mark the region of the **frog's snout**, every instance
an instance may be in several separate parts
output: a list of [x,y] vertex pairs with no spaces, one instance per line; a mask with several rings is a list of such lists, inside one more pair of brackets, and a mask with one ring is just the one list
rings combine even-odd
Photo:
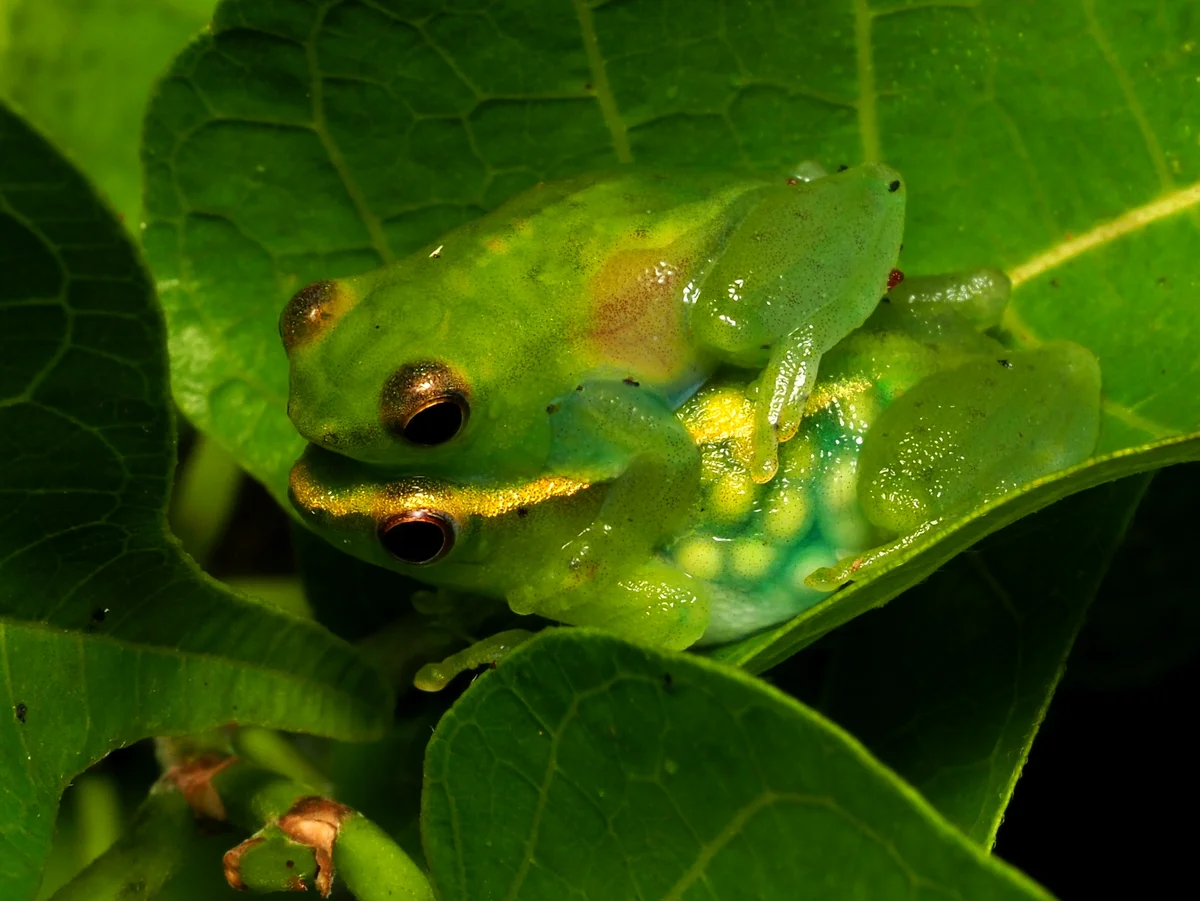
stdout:
[[385,551],[400,562],[412,565],[428,565],[442,558],[453,548],[457,534],[457,527],[454,519],[448,514],[434,510],[423,509],[402,512],[385,520],[379,525],[378,540]]
[[903,195],[905,191],[905,185],[899,172],[890,166],[883,163],[874,162],[862,164],[859,168],[862,177],[867,179],[873,184],[878,186],[882,192],[895,195]]

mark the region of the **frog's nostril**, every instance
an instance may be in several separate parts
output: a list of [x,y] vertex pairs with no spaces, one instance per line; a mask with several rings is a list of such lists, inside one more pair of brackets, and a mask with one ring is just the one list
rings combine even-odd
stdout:
[[414,565],[427,565],[441,558],[453,547],[455,535],[453,521],[446,515],[435,511],[418,510],[404,513],[386,520],[379,528],[379,539],[382,546],[390,555],[402,562]]

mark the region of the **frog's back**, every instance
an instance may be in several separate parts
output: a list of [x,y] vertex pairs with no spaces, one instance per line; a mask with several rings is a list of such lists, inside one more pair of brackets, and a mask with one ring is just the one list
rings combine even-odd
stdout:
[[[419,339],[427,348],[444,342],[475,358],[495,357],[495,335],[512,335],[520,346],[514,351],[546,368],[559,358],[572,372],[591,367],[670,383],[685,364],[684,290],[711,258],[763,182],[723,173],[672,175],[635,171],[590,175],[538,185],[377,274],[367,290],[379,299],[367,301],[395,335],[414,314],[429,323]],[[489,323],[487,330],[470,327],[481,321]],[[503,364],[520,366],[521,361],[505,359]]]

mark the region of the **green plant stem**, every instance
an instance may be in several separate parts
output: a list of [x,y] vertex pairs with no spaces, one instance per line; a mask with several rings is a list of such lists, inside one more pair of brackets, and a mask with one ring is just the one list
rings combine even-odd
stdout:
[[280,732],[256,726],[246,726],[238,729],[233,735],[232,746],[239,756],[287,778],[317,790],[321,794],[327,794],[331,789],[328,778]]
[[213,440],[198,433],[191,451],[180,464],[172,499],[170,517],[172,530],[180,540],[186,552],[202,565],[212,553],[225,530],[233,513],[242,479],[242,471],[232,456]]
[[172,788],[156,785],[137,811],[129,829],[105,852],[54,894],[49,901],[138,901],[153,897],[179,866],[196,831],[194,815],[181,794]]
[[361,814],[356,813],[342,824],[334,852],[334,860],[338,874],[359,901],[434,901],[433,891],[423,871],[378,825]]
[[[336,872],[360,901],[383,899],[407,901],[433,901],[432,889],[422,869],[378,826],[358,812],[352,812],[341,822],[333,850],[333,859]],[[287,778],[244,760],[239,760],[216,772],[211,782],[224,804],[227,820],[250,833],[267,832],[302,799],[316,795],[311,785]],[[267,884],[262,889],[277,890],[275,884]],[[247,881],[247,887],[253,889],[260,887]]]
[[78,821],[81,866],[85,866],[98,858],[119,839],[122,829],[122,815],[120,799],[115,780],[107,774],[91,773],[77,779],[75,783],[75,803]]

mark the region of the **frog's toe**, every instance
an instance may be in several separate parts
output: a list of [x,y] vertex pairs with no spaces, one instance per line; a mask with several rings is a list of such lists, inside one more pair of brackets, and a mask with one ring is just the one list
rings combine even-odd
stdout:
[[756,434],[749,468],[751,477],[755,483],[762,484],[770,481],[778,470],[778,453],[777,444],[772,433],[768,433],[766,440],[760,442]]

